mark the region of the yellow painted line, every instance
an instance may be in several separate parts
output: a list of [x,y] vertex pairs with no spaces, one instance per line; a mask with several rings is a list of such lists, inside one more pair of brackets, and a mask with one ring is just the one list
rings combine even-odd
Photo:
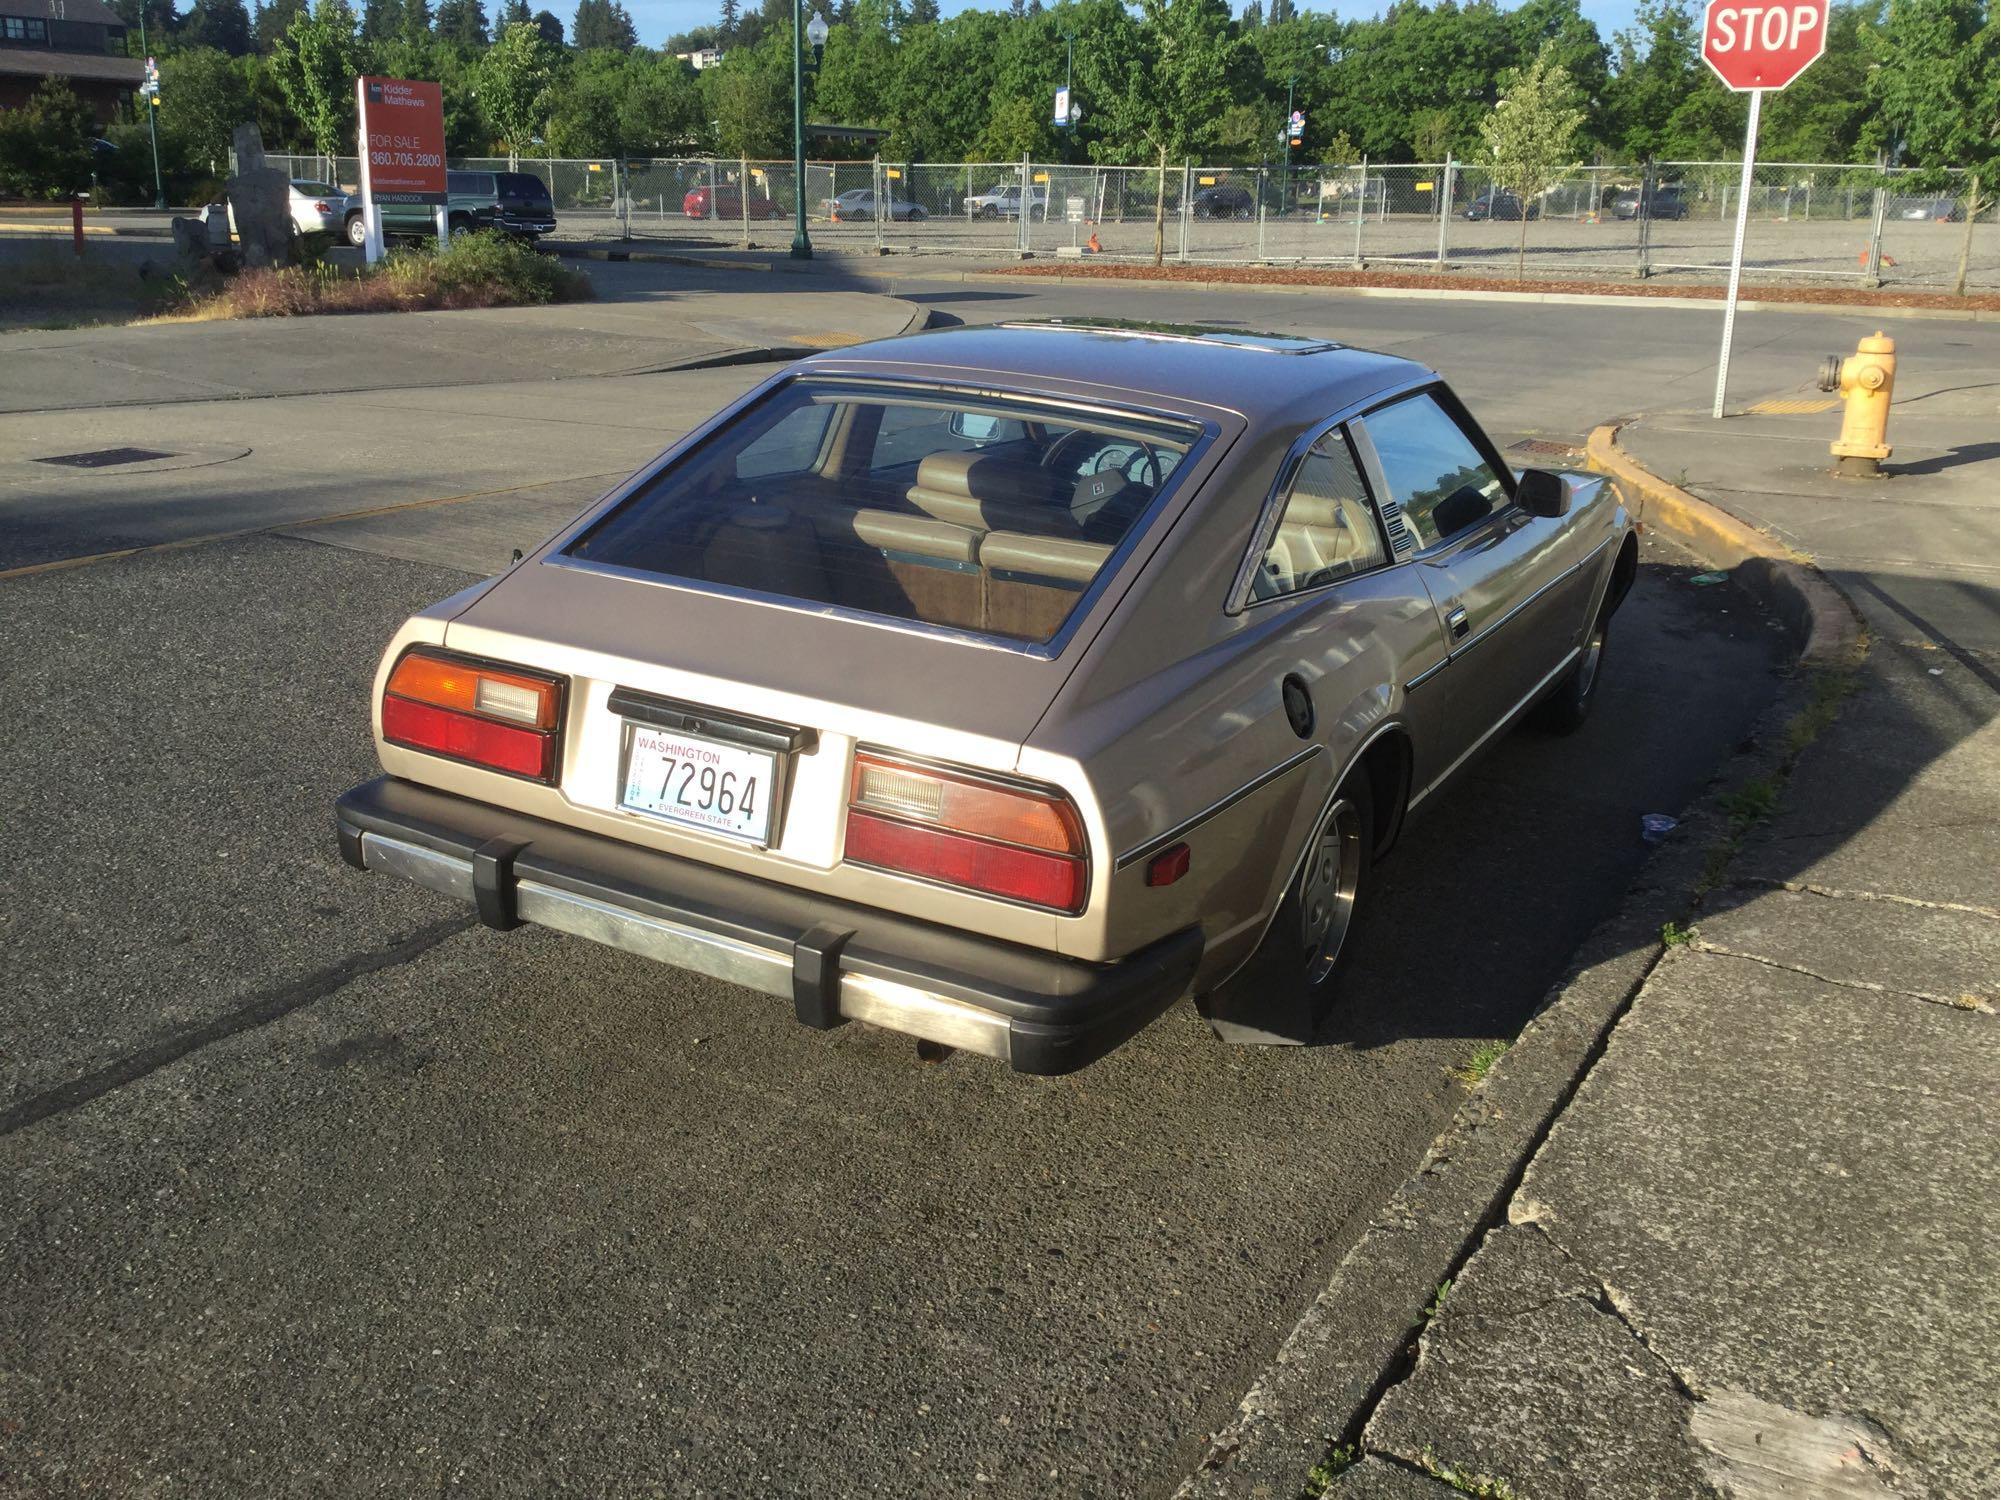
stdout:
[[1753,403],[1745,409],[1751,413],[1776,415],[1787,414],[1813,414],[1834,410],[1842,405],[1842,397],[1785,398],[1771,398]]
[[[49,224],[22,222],[0,218],[0,234],[13,234],[26,233],[71,236],[75,228],[69,224]],[[115,235],[116,230],[110,227],[85,225],[82,231],[85,235]]]
[[243,528],[0,570],[0,581],[61,571],[127,558],[184,549],[251,536],[277,534],[312,527],[524,492],[576,481],[619,478],[631,472],[624,469],[597,474],[572,476],[507,487],[379,506],[263,526]]

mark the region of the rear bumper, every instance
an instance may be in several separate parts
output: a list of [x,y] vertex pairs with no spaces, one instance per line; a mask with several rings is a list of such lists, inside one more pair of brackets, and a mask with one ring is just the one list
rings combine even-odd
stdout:
[[503,931],[530,922],[594,940],[687,970],[792,1000],[800,1022],[824,1030],[852,1019],[1003,1060],[1018,1072],[1064,1074],[1092,1062],[1133,1035],[1187,990],[1203,948],[1199,929],[1185,929],[1113,964],[1088,964],[720,870],[384,776],[352,788],[335,804],[342,856],[356,868],[385,871],[472,904],[485,924]]

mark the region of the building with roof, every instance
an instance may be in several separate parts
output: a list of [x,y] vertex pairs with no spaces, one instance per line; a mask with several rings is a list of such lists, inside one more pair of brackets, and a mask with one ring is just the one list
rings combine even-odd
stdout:
[[144,77],[144,62],[124,55],[126,24],[105,0],[0,0],[0,109],[21,108],[48,77],[66,82],[103,125],[119,117]]

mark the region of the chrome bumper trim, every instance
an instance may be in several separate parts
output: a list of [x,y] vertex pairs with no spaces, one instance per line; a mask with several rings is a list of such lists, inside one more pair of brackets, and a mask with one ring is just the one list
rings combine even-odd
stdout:
[[[514,885],[514,910],[522,920],[626,951],[683,970],[786,999],[793,995],[793,954],[654,917],[524,878]],[[1010,1026],[1005,1017],[953,998],[863,974],[842,974],[837,1007],[844,1018],[1005,1061],[1010,1057]],[[468,903],[474,900],[472,863],[401,840],[366,831],[359,840],[364,864]]]

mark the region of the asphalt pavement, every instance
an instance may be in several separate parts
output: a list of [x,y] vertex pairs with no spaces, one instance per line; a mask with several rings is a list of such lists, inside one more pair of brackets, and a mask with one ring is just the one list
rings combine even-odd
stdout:
[[[1,561],[0,608],[17,729],[0,747],[14,860],[0,882],[12,997],[0,1026],[0,1365],[8,1391],[0,1494],[335,1493],[456,1486],[480,1494],[1147,1494],[1169,1489],[1313,1296],[1354,1231],[1419,1157],[1463,1093],[1450,1070],[1520,1026],[1644,858],[1639,815],[1682,807],[1771,699],[1782,641],[1746,599],[1653,547],[1617,633],[1596,717],[1574,740],[1514,734],[1412,829],[1383,874],[1347,1002],[1312,1049],[1224,1049],[1184,1004],[1104,1063],[1066,1080],[1024,1081],[963,1055],[924,1065],[907,1043],[859,1027],[809,1034],[775,1003],[542,932],[493,935],[442,901],[341,867],[331,846],[330,798],[371,770],[365,698],[379,646],[406,612],[498,566],[509,536],[539,533],[759,372],[727,369],[0,418],[0,511],[30,539]],[[1566,443],[1669,383],[1700,384],[1712,317],[1064,289],[1039,294],[912,286],[902,294],[958,317],[1085,309],[1333,331],[1437,364],[1505,442]],[[1790,317],[1739,329],[1747,389],[1792,384],[1851,321]],[[48,452],[179,442],[215,446],[208,468],[65,475],[27,462]],[[637,306],[701,289],[702,274],[607,266],[607,291]],[[770,277],[771,296],[805,327],[825,278]],[[125,546],[136,556],[50,569]]]

